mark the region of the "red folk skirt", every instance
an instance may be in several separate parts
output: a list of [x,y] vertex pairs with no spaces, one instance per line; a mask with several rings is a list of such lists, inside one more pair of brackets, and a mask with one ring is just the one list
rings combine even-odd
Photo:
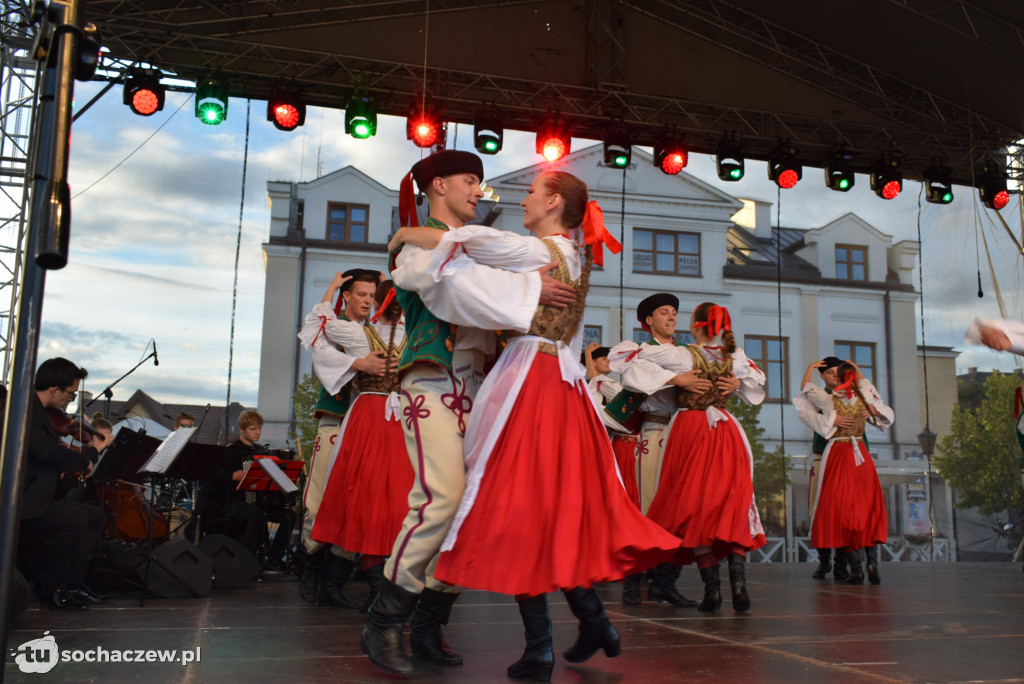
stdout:
[[855,549],[885,543],[887,539],[887,517],[884,499],[873,460],[864,443],[858,440],[856,447],[864,460],[857,466],[853,446],[849,440],[837,440],[830,443],[823,455],[818,498],[811,529],[811,543],[814,548],[842,548]]
[[457,533],[452,548],[440,553],[435,572],[436,579],[455,585],[513,595],[532,595],[615,580],[676,558],[680,541],[644,517],[628,496],[616,473],[615,462],[608,436],[581,381],[572,386],[561,380],[557,357],[537,353],[516,403],[489,457],[475,501]]
[[340,448],[329,477],[322,502],[316,517],[311,535],[317,541],[334,544],[344,550],[369,555],[387,556],[391,553],[393,544],[408,511],[408,495],[415,479],[407,451],[400,421],[384,420],[386,396],[377,394],[365,394],[358,397],[349,410]]
[[613,434],[611,438],[612,447],[627,494],[632,502],[639,508],[640,507],[639,490],[636,473],[637,462],[636,457],[637,435]]
[[686,410],[677,413],[662,452],[662,462],[656,494],[647,513],[648,517],[683,540],[683,546],[689,549],[710,545],[716,553],[723,556],[737,545],[749,551],[762,547],[766,541],[757,511],[753,506],[754,494],[751,472],[751,454],[738,420],[729,413],[729,421],[721,420],[713,427],[709,426],[706,411]]

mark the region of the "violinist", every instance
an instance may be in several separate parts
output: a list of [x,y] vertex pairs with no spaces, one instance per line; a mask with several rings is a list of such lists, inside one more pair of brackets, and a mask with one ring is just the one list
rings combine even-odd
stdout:
[[62,357],[45,360],[38,368],[34,384],[35,394],[24,466],[25,475],[20,506],[20,535],[23,541],[20,551],[34,556],[39,561],[35,581],[41,603],[50,608],[62,610],[82,610],[103,600],[85,585],[85,569],[99,546],[106,519],[104,512],[99,507],[54,499],[61,472],[79,470],[88,474],[102,451],[113,439],[108,435],[94,436],[89,444],[77,452],[64,445],[48,414],[48,409],[62,412],[75,398],[87,371]]

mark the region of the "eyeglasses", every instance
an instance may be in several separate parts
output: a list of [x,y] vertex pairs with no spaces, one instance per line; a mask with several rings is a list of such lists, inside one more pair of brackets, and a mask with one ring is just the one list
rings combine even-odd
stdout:
[[69,398],[70,401],[74,401],[77,397],[77,391],[73,391],[69,392],[69,391],[65,389],[61,390],[67,394],[68,394]]

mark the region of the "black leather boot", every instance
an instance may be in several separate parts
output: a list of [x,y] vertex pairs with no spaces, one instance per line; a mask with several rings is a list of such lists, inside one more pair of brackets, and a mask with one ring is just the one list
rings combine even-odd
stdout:
[[846,584],[859,585],[864,583],[864,577],[859,550],[850,550],[846,552],[847,561],[849,568],[849,577],[846,581]]
[[850,572],[846,554],[842,549],[836,549],[834,556],[833,576],[835,580],[844,582],[850,578]]
[[364,578],[369,588],[369,595],[365,603],[359,607],[359,612],[366,613],[379,591],[384,580],[384,563],[379,563],[364,571]]
[[299,586],[300,599],[308,603],[313,603],[317,602],[318,592],[320,577],[324,561],[324,554],[327,547],[321,547],[318,551],[312,554],[305,554],[305,562]]
[[817,549],[819,561],[818,566],[811,578],[818,579],[825,579],[827,575],[832,568],[832,549]]
[[542,594],[517,601],[520,614],[525,628],[526,648],[521,658],[507,668],[507,673],[510,678],[523,679],[531,679],[537,681],[549,681],[553,672],[554,660],[552,645],[552,628],[546,596]]
[[585,589],[577,587],[564,592],[571,611],[579,621],[579,633],[576,643],[562,654],[566,660],[575,663],[584,662],[596,653],[599,649],[603,649],[607,657],[615,657],[621,654],[621,642],[618,634],[608,618],[599,595],[594,588]]
[[745,578],[745,555],[735,554],[729,554],[728,560],[729,566],[729,576],[732,594],[732,602],[734,609],[738,612],[744,612],[750,609],[751,602],[747,590]]
[[866,563],[866,572],[868,580],[872,585],[879,585],[881,581],[878,566],[878,552],[876,546],[865,547]]
[[384,579],[376,598],[367,613],[367,624],[362,633],[361,648],[375,665],[387,671],[407,676],[412,675],[415,670],[409,657],[405,654],[402,642],[402,631],[405,620],[415,609],[419,596]]
[[678,607],[691,607],[696,606],[697,602],[687,598],[678,591],[676,584],[681,572],[681,566],[668,563],[661,563],[652,570],[651,584],[648,595],[649,601],[666,602]]
[[458,597],[458,593],[444,593],[429,589],[424,589],[410,620],[410,645],[413,654],[427,659],[437,664],[450,665],[462,665],[463,656],[448,646],[444,639],[441,626],[448,623],[453,603]]
[[347,598],[343,592],[343,587],[351,575],[354,564],[352,560],[347,559],[326,551],[325,558],[320,574],[320,582],[317,594],[317,605],[322,606],[330,606],[348,608],[356,608],[357,604]]
[[698,607],[698,611],[710,612],[720,610],[722,601],[720,587],[719,564],[711,567],[700,569],[700,576],[704,583],[704,596],[702,601]]
[[623,603],[627,605],[641,605],[642,601],[641,590],[644,576],[642,572],[634,575],[627,576],[624,580],[622,599]]

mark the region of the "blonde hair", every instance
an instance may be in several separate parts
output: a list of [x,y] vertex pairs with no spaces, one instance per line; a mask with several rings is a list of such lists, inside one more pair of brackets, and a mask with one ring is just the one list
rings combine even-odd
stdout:
[[255,410],[250,409],[244,411],[239,415],[237,423],[240,430],[242,430],[252,426],[257,426],[262,427],[264,423],[264,417]]

